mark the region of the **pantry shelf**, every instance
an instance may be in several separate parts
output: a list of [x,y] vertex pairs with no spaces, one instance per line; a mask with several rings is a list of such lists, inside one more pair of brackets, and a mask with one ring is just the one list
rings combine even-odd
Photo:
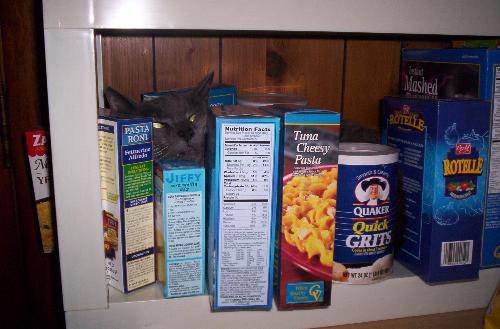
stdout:
[[105,310],[98,310],[67,312],[68,328],[100,327],[121,328],[165,328],[195,328],[203,324],[203,328],[281,328],[286,329],[319,327],[437,313],[449,312],[467,309],[485,308],[500,276],[500,268],[480,271],[480,280],[434,285],[427,285],[397,262],[392,277],[382,282],[372,285],[354,286],[334,284],[332,295],[332,305],[328,308],[312,310],[286,311],[278,312],[274,305],[272,310],[267,312],[248,311],[220,313],[210,313],[208,296],[164,300],[159,285],[152,285],[126,295],[119,292],[113,288],[109,288],[109,308]]
[[[97,73],[103,66],[99,53],[99,33],[138,35],[159,32],[172,36],[189,34],[234,36],[239,34],[292,32],[306,39],[310,36],[321,42],[325,34],[346,37],[384,35],[391,39],[403,35],[420,36],[500,36],[500,2],[496,0],[463,1],[399,0],[380,1],[318,0],[310,1],[292,0],[254,1],[222,0],[205,2],[190,0],[99,1],[93,0],[43,0],[48,100],[49,104],[51,143],[61,276],[67,328],[261,328],[306,328],[485,307],[500,277],[500,269],[482,270],[478,281],[429,286],[397,264],[393,277],[379,284],[364,286],[335,285],[333,289],[333,305],[325,309],[284,312],[259,312],[251,311],[210,314],[207,296],[180,299],[164,300],[157,285],[126,295],[107,290],[105,281],[98,150],[97,119],[98,95],[102,95],[103,80]],[[360,52],[367,43],[354,41],[349,49],[341,40],[328,45],[325,57]],[[342,80],[341,67],[351,67],[340,59],[330,74]],[[389,40],[383,44],[398,53],[401,46],[399,41]],[[397,68],[389,75],[397,77],[399,60],[387,63]],[[222,47],[218,40],[212,40],[216,52]],[[337,89],[339,96],[344,91],[341,80]],[[297,60],[309,57],[299,54],[291,56]],[[151,55],[141,48],[137,56]],[[363,76],[367,76],[363,70],[371,66],[369,62],[361,70]],[[312,68],[311,73],[317,81],[317,75]],[[216,64],[221,57],[214,56]],[[380,56],[386,58],[383,51]]]

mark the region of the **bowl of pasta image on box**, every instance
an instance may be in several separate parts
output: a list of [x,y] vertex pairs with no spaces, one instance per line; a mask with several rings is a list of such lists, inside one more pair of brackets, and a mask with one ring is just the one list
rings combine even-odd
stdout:
[[283,118],[282,123],[283,127],[281,136],[280,165],[282,180],[280,216],[276,231],[277,240],[276,244],[277,256],[275,260],[278,273],[275,282],[275,296],[277,308],[284,309],[322,307],[330,305],[333,264],[333,245],[336,207],[338,147],[340,127],[340,114],[332,111],[320,109],[308,109],[279,105],[269,107],[265,107],[266,111]]
[[283,178],[283,192],[284,196],[281,232],[281,239],[287,242],[281,246],[282,257],[297,267],[324,280],[332,280],[333,246],[331,242],[333,237],[330,233],[330,229],[335,223],[335,203],[336,187],[338,168],[336,164],[329,166],[321,166],[310,169],[321,173],[317,176],[295,176],[291,173]]

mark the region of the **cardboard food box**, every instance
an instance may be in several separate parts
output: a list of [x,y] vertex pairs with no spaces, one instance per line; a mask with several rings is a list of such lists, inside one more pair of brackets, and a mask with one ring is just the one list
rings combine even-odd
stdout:
[[32,182],[37,212],[41,240],[44,253],[50,253],[54,252],[55,246],[54,240],[53,215],[52,206],[53,202],[50,184],[51,179],[50,166],[50,154],[48,136],[46,129],[38,129],[36,130],[26,131],[25,134],[28,157],[31,172]]
[[[210,88],[209,93],[208,100],[208,104],[210,107],[226,105],[232,105],[236,104],[236,98],[237,96],[236,87],[232,85],[225,85],[221,84]],[[143,93],[141,96],[143,101],[149,101],[153,99],[163,95],[167,95],[173,92],[180,93],[184,91],[188,92],[192,89],[187,88],[185,89],[176,89],[169,91],[164,91]]]
[[436,98],[480,98],[491,102],[491,108],[486,111],[491,112],[489,157],[493,160],[489,161],[487,193],[486,200],[486,210],[484,214],[482,251],[481,256],[481,267],[487,267],[500,266],[500,49],[404,49],[402,55],[401,84],[400,96],[422,96]]
[[477,278],[480,260],[481,240],[488,159],[489,139],[489,103],[477,100],[429,100],[385,97],[383,107],[383,142],[400,149],[400,181],[404,223],[400,248],[396,255],[398,260],[428,283]]
[[280,119],[258,109],[235,106],[211,108],[208,125],[209,139],[207,144],[209,188],[209,197],[207,203],[209,211],[208,254],[208,286],[212,310],[251,309],[270,309],[272,305],[274,242],[274,234],[277,209],[278,183],[278,159],[280,124]]
[[136,289],[155,281],[154,236],[153,180],[152,145],[152,120],[142,118],[108,117],[100,117],[98,121],[98,129],[100,160],[101,191],[103,214],[106,272],[108,283],[114,287],[125,293]]
[[237,96],[236,87],[232,85],[223,85],[221,84],[210,88],[208,102],[210,107],[228,105],[235,105],[237,102],[236,98]]
[[168,298],[200,295],[205,292],[205,209],[204,205],[205,193],[205,169],[196,163],[163,160],[155,163],[155,199],[156,229],[156,259],[157,279],[162,285],[164,297]]
[[338,148],[340,128],[340,113],[322,109],[295,109],[283,106],[271,106],[264,109],[269,112],[282,118],[282,137],[280,189],[279,218],[276,230],[276,265],[275,296],[276,304],[279,309],[306,308],[328,306],[331,302],[331,288],[333,261],[333,248],[337,191],[338,163]]

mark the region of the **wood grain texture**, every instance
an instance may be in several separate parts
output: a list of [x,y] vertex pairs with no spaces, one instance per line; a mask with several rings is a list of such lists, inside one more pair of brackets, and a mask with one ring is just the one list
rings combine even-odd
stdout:
[[311,106],[323,107],[340,110],[342,86],[344,40],[332,39],[273,38],[272,38],[223,38],[222,71],[223,80],[228,83],[236,84],[240,93],[253,92],[279,92],[306,96]]
[[380,103],[383,96],[388,95],[397,95],[399,82],[400,54],[401,41],[387,40],[348,40],[346,43],[345,74],[343,108],[343,119],[351,121],[369,127],[379,129]]
[[[25,151],[24,131],[48,124],[48,109],[46,99],[42,19],[41,2],[32,0],[20,0],[18,1],[0,1],[0,21],[2,25],[2,42],[6,90],[5,103],[9,133],[8,137],[11,147],[12,168],[9,181],[1,179],[0,189],[2,202],[0,203],[2,228],[2,233],[9,234],[11,239],[16,239],[15,243],[8,248],[2,244],[0,250],[11,254],[17,259],[12,263],[0,262],[1,281],[0,296],[4,297],[0,303],[2,316],[0,322],[2,328],[64,328],[64,323],[58,254],[43,254],[33,195],[31,178]],[[8,221],[9,211],[15,215],[15,222],[4,226],[4,220]],[[24,309],[11,310],[16,307],[18,297],[22,300]],[[19,273],[16,262],[20,262],[23,267]],[[12,289],[11,293],[5,293],[1,288]],[[9,280],[4,280],[4,275],[11,275]],[[14,316],[20,312],[26,316]],[[10,194],[5,199],[3,193]],[[10,323],[12,315],[14,322]]]
[[[274,85],[287,84],[296,85],[300,94],[306,96],[309,101],[309,106],[322,107],[340,111],[341,98],[342,94],[342,81],[344,41],[333,39],[270,39],[268,43],[266,74],[268,85]],[[272,74],[269,58],[271,54],[282,62],[283,69],[276,74]]]
[[249,89],[266,86],[266,39],[262,38],[238,38],[226,37],[222,39],[222,58],[221,79],[223,83],[232,84],[236,85],[239,93]]
[[455,48],[460,48],[465,46],[465,40],[453,40],[452,43],[452,47]]
[[103,76],[104,88],[110,86],[117,90],[124,95],[136,101],[140,101],[140,95],[144,92],[152,91],[154,86],[153,57],[153,37],[119,36],[103,36],[102,41]]
[[405,329],[479,329],[483,328],[485,309],[478,309],[476,310],[471,310],[438,314],[397,319],[369,322],[357,324],[344,325],[329,327],[324,327],[320,329],[386,329],[390,328]]
[[27,317],[28,313],[27,309],[29,306],[27,292],[24,283],[23,272],[24,272],[21,234],[15,207],[15,193],[14,186],[13,171],[9,166],[9,161],[10,149],[2,147],[8,143],[7,126],[5,120],[6,109],[5,105],[6,89],[4,77],[4,67],[1,31],[0,26],[0,109],[2,126],[0,132],[0,175],[0,196],[1,222],[2,229],[0,231],[0,282],[8,283],[0,286],[0,296],[10,296],[9,300],[0,302],[0,306],[4,315],[2,317],[2,323],[14,328],[21,328],[23,324],[16,324],[18,319]]
[[428,41],[424,40],[402,40],[401,45],[402,48],[447,48],[452,47],[452,42],[449,40],[432,40]]
[[210,72],[214,72],[214,83],[219,83],[219,38],[215,37],[155,37],[155,56],[156,78],[156,89],[160,91],[177,88],[189,87],[195,85]]

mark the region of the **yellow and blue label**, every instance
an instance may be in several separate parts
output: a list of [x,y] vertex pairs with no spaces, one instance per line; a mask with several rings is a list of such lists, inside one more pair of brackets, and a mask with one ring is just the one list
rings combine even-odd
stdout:
[[324,299],[324,281],[317,281],[313,282],[300,282],[288,283],[286,287],[286,303],[289,304],[317,303],[322,303]]

